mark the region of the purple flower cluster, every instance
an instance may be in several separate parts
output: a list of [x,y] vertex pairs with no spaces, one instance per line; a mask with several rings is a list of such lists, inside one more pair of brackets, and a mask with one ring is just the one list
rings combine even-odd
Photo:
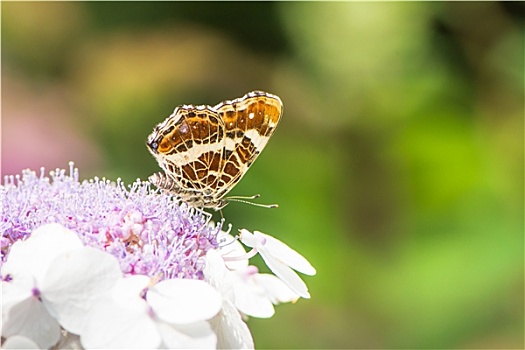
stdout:
[[222,226],[211,223],[209,214],[180,203],[171,196],[153,189],[149,183],[138,180],[127,188],[119,179],[115,182],[96,178],[79,182],[78,170],[70,163],[69,175],[63,170],[58,169],[46,177],[42,168],[40,177],[35,172],[27,170],[20,176],[6,176],[0,190],[2,204],[0,210],[0,231],[2,235],[0,242],[1,262],[5,262],[10,246],[16,241],[28,237],[33,230],[43,224],[50,223],[58,223],[76,232],[84,244],[101,249],[113,255],[119,260],[121,269],[127,275],[142,274],[162,279],[179,278],[202,279],[203,261],[207,251],[218,247],[217,236]]

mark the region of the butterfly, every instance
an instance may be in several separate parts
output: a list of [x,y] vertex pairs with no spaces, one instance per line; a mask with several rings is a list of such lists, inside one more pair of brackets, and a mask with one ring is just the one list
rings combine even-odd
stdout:
[[242,197],[224,197],[228,192],[238,183],[265,147],[281,118],[283,111],[283,105],[279,97],[262,91],[252,91],[239,98],[222,102],[214,106],[204,105],[183,105],[176,107],[173,113],[154,128],[147,140],[147,147],[164,171],[149,176],[149,181],[159,188],[167,191],[184,201],[196,207],[220,210],[232,200],[237,200]]

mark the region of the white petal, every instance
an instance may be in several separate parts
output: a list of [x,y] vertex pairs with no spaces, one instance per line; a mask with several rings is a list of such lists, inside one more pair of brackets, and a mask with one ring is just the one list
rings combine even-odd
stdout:
[[[37,343],[39,348],[48,348],[55,344],[60,338],[60,327],[58,323],[48,312],[40,300],[29,293],[25,292],[20,294],[19,300],[14,303],[14,297],[10,298],[11,302],[7,310],[2,310],[2,337],[9,337],[17,335],[26,337]],[[6,291],[5,289],[12,289],[18,287],[2,284],[3,289],[2,296],[7,292],[7,294],[17,293],[15,289]]]
[[235,307],[241,312],[247,315],[260,318],[268,318],[273,316],[275,312],[273,305],[269,298],[265,294],[265,290],[254,283],[253,276],[247,279],[239,279],[238,282],[233,285],[234,293]]
[[276,258],[285,264],[289,266],[295,270],[308,275],[315,275],[316,271],[314,267],[301,255],[284,243],[277,239],[273,237],[255,230],[254,234],[257,240],[262,241],[266,241],[264,245],[267,250]]
[[280,261],[276,259],[263,248],[263,247],[259,247],[259,252],[266,264],[274,274],[282,280],[289,287],[300,296],[304,298],[310,298],[306,284],[302,281],[300,277],[289,267]]
[[253,277],[257,284],[264,287],[267,295],[270,299],[273,304],[288,302],[295,302],[300,296],[294,292],[280,279],[273,275],[269,274],[257,274],[253,276]]
[[245,252],[244,247],[240,244],[238,239],[231,235],[222,231],[218,234],[217,239],[220,243],[220,247],[221,255],[238,254],[244,254]]
[[24,286],[21,287],[14,283],[2,281],[2,300],[1,298],[2,321],[1,336],[5,338],[11,336],[18,334],[20,329],[24,325],[19,322],[19,313],[15,312],[10,315],[10,311],[12,307],[17,307],[17,305],[31,303],[34,297],[31,291],[32,288]]
[[22,336],[13,336],[6,339],[6,340],[2,345],[2,349],[37,349],[38,345],[30,339],[26,337]]
[[141,296],[141,294],[148,286],[151,280],[148,276],[142,275],[134,275],[119,279],[112,289],[111,294],[113,301],[125,308],[136,310],[138,312],[145,312],[147,308],[147,304]]
[[224,300],[221,312],[210,321],[212,327],[216,334],[218,339],[217,348],[220,349],[253,349],[254,345],[252,336],[248,327],[242,319],[240,314],[232,303],[228,300]]
[[217,344],[217,338],[209,323],[204,321],[194,323],[185,325],[178,325],[176,326],[161,322],[157,324],[163,340],[162,348],[173,349],[215,349]]
[[[224,259],[225,264],[229,270],[234,270],[241,269],[248,266],[248,259],[242,259],[238,260],[234,258],[245,256],[246,252],[242,244],[236,239],[232,236],[221,231],[221,232],[218,236],[218,240],[221,241],[219,250],[220,254]],[[232,260],[228,260],[229,257]]]
[[28,298],[32,297],[32,293],[33,285],[31,284],[23,283],[21,284],[14,281],[8,282],[2,281],[1,284],[2,288],[1,292],[2,300],[1,298],[2,314],[2,321],[5,318],[4,313],[8,312],[10,307],[22,302]]
[[187,324],[209,319],[216,315],[220,309],[222,301],[222,297],[214,288],[204,281],[183,279],[169,279],[158,283],[149,289],[147,295],[147,302],[152,308],[156,316],[168,323],[177,324]]
[[252,248],[256,248],[264,243],[262,242],[261,242],[249,231],[245,229],[241,229],[240,232],[240,239],[243,244]]
[[82,345],[86,348],[125,349],[138,348],[147,349],[158,348],[161,343],[161,337],[159,332],[155,323],[146,311],[146,303],[144,302],[145,307],[143,312],[138,312],[134,309],[125,308],[113,301],[109,296],[108,298],[100,298],[91,310],[86,315],[84,325],[80,335]]
[[18,241],[14,243],[10,250],[8,259],[2,267],[2,275],[11,274],[15,275],[23,271],[28,272],[38,280],[42,278],[46,271],[50,262],[58,255],[69,250],[81,248],[82,244],[77,235],[72,231],[58,224],[46,224],[34,230],[29,238],[24,241]]
[[218,290],[222,290],[222,284],[225,275],[229,272],[227,269],[220,253],[215,250],[209,250],[206,255],[206,261],[204,271],[204,275],[207,281],[214,287]]
[[109,254],[91,247],[83,248],[66,252],[56,257],[51,263],[42,283],[42,299],[50,311],[65,329],[77,335],[81,329],[85,313],[91,308],[93,301],[113,287],[116,282],[122,275],[117,260]]
[[226,267],[225,263],[220,254],[220,253],[214,250],[208,250],[206,257],[206,265],[204,270],[204,274],[207,282],[222,294],[222,298],[226,298],[232,301],[234,300],[232,284],[232,280],[231,273]]

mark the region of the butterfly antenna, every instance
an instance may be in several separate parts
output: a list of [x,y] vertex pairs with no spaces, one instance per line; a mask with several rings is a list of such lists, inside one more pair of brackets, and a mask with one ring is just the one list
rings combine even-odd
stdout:
[[252,196],[247,197],[239,196],[233,196],[225,198],[225,200],[230,201],[238,202],[247,204],[259,207],[268,208],[276,208],[279,206],[276,204],[272,204],[268,205],[251,202],[249,200],[255,199],[261,197],[259,196],[261,195],[257,194]]
[[232,199],[236,199],[247,200],[256,199],[260,197],[260,194],[254,194],[256,195],[248,196],[233,196],[227,197],[228,200]]

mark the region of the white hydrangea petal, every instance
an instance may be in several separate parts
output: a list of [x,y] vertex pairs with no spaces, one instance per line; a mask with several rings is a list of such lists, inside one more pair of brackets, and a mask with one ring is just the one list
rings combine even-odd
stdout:
[[2,294],[1,304],[2,318],[1,337],[7,337],[18,334],[19,330],[24,325],[19,322],[20,313],[16,312],[12,313],[10,312],[11,308],[21,304],[30,305],[33,301],[34,297],[31,291],[31,287],[27,288],[25,285],[21,287],[14,283],[2,281]]
[[9,274],[10,278],[16,279],[19,276],[24,276],[27,280],[27,277],[31,276],[31,280],[34,281],[33,275],[32,266],[30,262],[32,254],[33,246],[32,244],[28,243],[29,239],[25,241],[17,241],[12,245],[10,249],[8,258],[6,262],[2,264],[1,271],[2,278],[5,279]]
[[26,299],[32,297],[32,285],[25,283],[20,284],[13,281],[7,282],[2,280],[1,284],[2,288],[1,292],[2,300],[1,298],[2,316],[2,322],[5,318],[4,314],[8,312],[10,307],[22,302]]
[[275,276],[270,274],[257,274],[253,276],[253,277],[257,284],[262,286],[265,288],[266,294],[270,299],[273,304],[283,303],[288,302],[295,302],[299,297],[299,295],[291,290],[282,280]]
[[[6,310],[2,310],[2,337],[9,337],[17,335],[26,337],[37,343],[39,348],[48,348],[55,344],[60,339],[60,326],[56,320],[51,316],[43,304],[39,299],[25,292],[25,297],[12,305]],[[3,284],[3,288],[8,287]]]
[[[15,286],[21,291],[16,292],[19,293],[23,290],[29,293],[34,289],[38,287],[35,278],[31,275],[27,273],[17,274],[8,282],[2,281],[2,286],[5,282],[6,285]],[[4,298],[4,291],[2,291],[2,298]],[[16,298],[16,293],[12,296]],[[4,304],[5,300],[2,300],[2,304]],[[8,295],[6,297],[8,298],[12,295]]]
[[[241,269],[249,265],[248,259],[240,259],[238,260],[233,258],[245,256],[246,252],[243,245],[234,237],[226,233],[221,231],[217,238],[221,242],[220,255],[225,258],[224,263],[229,270],[234,270]],[[232,260],[228,260],[228,258],[232,258]]]
[[86,314],[84,325],[80,335],[82,344],[84,348],[129,349],[151,349],[160,347],[161,342],[161,336],[155,323],[146,311],[148,307],[144,301],[144,310],[140,313],[135,309],[131,309],[123,307],[108,296],[107,298],[100,298],[90,311]]
[[242,280],[240,279],[233,285],[235,306],[239,311],[247,315],[260,318],[268,318],[273,316],[275,312],[273,305],[269,298],[264,295],[265,290],[259,286],[255,284],[252,276],[251,278]]
[[289,266],[295,270],[308,275],[315,275],[316,271],[314,267],[301,255],[284,243],[277,239],[273,237],[255,230],[254,234],[255,238],[259,240],[259,241],[264,240],[265,242],[264,246],[273,256],[285,264]]
[[43,300],[51,312],[65,329],[77,335],[81,329],[84,316],[99,296],[111,289],[116,282],[122,275],[117,260],[109,254],[88,246],[84,248],[65,252],[55,258],[51,263],[43,281],[41,290]]
[[138,312],[145,311],[147,305],[141,295],[142,291],[147,288],[151,280],[148,276],[142,275],[134,275],[119,279],[113,287],[111,292],[111,296],[116,303],[126,308],[135,310]]
[[249,231],[245,229],[241,229],[240,232],[240,238],[241,242],[247,246],[252,248],[256,248],[262,244],[255,236],[254,234],[253,234]]
[[244,254],[245,250],[242,244],[240,244],[237,238],[221,230],[217,236],[217,240],[221,243],[220,244],[221,255],[226,256]]
[[198,280],[176,279],[172,279],[162,281],[150,288],[147,294],[147,302],[152,308],[156,316],[168,323],[175,324],[187,324],[209,319],[216,315],[220,310],[222,299],[221,295],[211,286],[206,282]]
[[210,320],[210,323],[217,336],[217,349],[253,349],[254,345],[252,336],[248,327],[242,319],[240,314],[231,301],[224,299],[221,311],[214,318]]
[[217,338],[209,323],[205,321],[201,321],[195,323],[183,325],[178,325],[176,326],[161,322],[157,324],[163,340],[162,348],[173,349],[212,349],[216,348],[217,342]]
[[225,276],[229,272],[226,267],[223,259],[219,252],[213,250],[207,251],[204,273],[205,278],[208,283],[214,287],[222,293],[224,288]]
[[26,337],[22,336],[18,336],[16,335],[6,339],[4,343],[2,345],[2,349],[37,349],[38,345],[30,339]]
[[58,224],[45,224],[34,230],[29,238],[24,241],[18,241],[14,243],[10,250],[8,259],[2,267],[2,275],[26,271],[33,275],[38,281],[42,278],[46,271],[50,262],[57,256],[62,253],[71,250],[81,248],[82,244],[76,233]]
[[259,252],[268,267],[271,271],[285,283],[295,292],[300,296],[304,298],[310,298],[306,284],[302,280],[290,267],[275,258],[263,247],[259,247]]
[[227,299],[233,302],[234,301],[233,286],[234,280],[231,273],[226,267],[225,263],[220,254],[220,253],[214,250],[209,250],[206,256],[206,263],[204,271],[204,275],[207,282],[217,290],[221,295],[223,299]]

